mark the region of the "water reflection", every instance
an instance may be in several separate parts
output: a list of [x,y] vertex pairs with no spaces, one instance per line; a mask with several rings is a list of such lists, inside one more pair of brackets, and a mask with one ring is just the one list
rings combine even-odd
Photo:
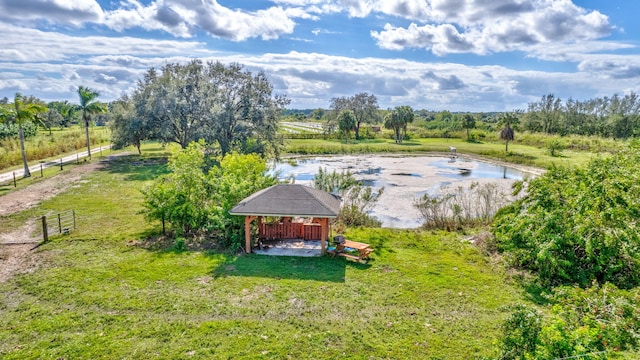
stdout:
[[418,227],[421,223],[420,215],[412,206],[413,200],[425,194],[436,195],[444,188],[455,189],[459,186],[468,186],[471,182],[478,181],[501,183],[507,189],[515,180],[521,180],[530,175],[516,169],[490,163],[458,157],[452,161],[447,157],[413,156],[392,156],[362,155],[360,156],[337,156],[298,158],[294,161],[276,163],[274,171],[281,180],[294,178],[296,183],[311,184],[319,169],[338,172],[349,171],[363,184],[378,189],[385,186],[385,190],[376,207],[370,214],[381,220],[384,227],[409,228]]

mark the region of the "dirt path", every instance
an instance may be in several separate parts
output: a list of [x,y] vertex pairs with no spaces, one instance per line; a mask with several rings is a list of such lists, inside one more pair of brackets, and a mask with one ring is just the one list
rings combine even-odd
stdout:
[[[0,196],[0,216],[7,216],[30,208],[67,190],[86,175],[100,168],[111,159],[126,154],[120,154],[115,156],[111,156],[100,162],[95,162],[74,168],[67,172],[63,173],[16,191]],[[20,228],[10,231],[10,229],[0,229],[0,283],[4,282],[17,274],[34,272],[41,264],[41,255],[36,251],[32,251],[40,241],[39,237],[31,237],[37,230],[36,219],[30,219]]]
[[32,238],[30,234],[33,234],[36,227],[35,220],[29,220],[24,226],[11,232],[0,234],[0,283],[5,282],[15,274],[24,273],[32,273],[38,268],[39,262],[38,254],[31,251],[39,243],[39,238]]

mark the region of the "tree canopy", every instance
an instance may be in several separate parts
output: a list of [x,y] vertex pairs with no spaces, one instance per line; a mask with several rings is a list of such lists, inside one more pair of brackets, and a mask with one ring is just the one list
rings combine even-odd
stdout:
[[354,130],[355,130],[356,139],[360,139],[360,135],[359,131],[362,123],[372,123],[379,120],[378,107],[377,99],[375,95],[364,92],[353,95],[350,97],[343,97],[333,98],[331,101],[331,108],[336,115],[340,116],[346,109],[352,112],[355,122]]
[[406,135],[406,128],[409,123],[413,122],[414,118],[414,113],[413,109],[409,106],[399,106],[390,111],[385,116],[384,124],[385,128],[392,129],[394,130],[395,138],[395,143],[401,143]]
[[152,67],[144,76],[132,97],[137,116],[145,119],[145,123],[154,130],[149,132],[168,142],[175,142],[185,148],[192,142],[204,139],[207,143],[217,145],[221,154],[226,154],[232,151],[278,154],[279,148],[276,134],[278,117],[288,101],[285,97],[272,95],[272,86],[263,71],[253,75],[241,65],[236,63],[226,66],[219,62],[203,62],[199,60],[194,60],[185,65],[175,63],[166,65],[158,71]]
[[350,133],[355,127],[356,123],[355,118],[351,110],[343,110],[340,114],[338,118],[338,125],[340,130],[345,134],[345,138],[348,143]]

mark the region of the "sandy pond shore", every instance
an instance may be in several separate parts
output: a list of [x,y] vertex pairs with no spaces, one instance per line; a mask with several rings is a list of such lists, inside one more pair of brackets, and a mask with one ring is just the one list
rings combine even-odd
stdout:
[[415,199],[426,193],[433,194],[455,192],[458,187],[468,188],[472,182],[483,183],[495,183],[505,195],[509,193],[513,183],[524,178],[541,174],[544,170],[495,162],[460,154],[456,159],[441,155],[359,155],[299,157],[292,158],[298,165],[292,165],[286,162],[280,163],[275,170],[280,170],[280,178],[295,178],[296,183],[311,184],[313,177],[320,168],[330,171],[350,171],[355,177],[376,189],[384,187],[383,193],[371,214],[382,221],[384,227],[405,228],[414,228],[420,226],[422,220],[419,213],[412,205]]

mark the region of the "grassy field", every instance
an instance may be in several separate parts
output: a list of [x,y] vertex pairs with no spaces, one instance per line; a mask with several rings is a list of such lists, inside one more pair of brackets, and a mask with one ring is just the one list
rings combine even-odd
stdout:
[[[25,148],[29,164],[32,165],[41,160],[51,160],[56,159],[74,152],[77,150],[86,150],[86,139],[84,129],[79,126],[74,126],[67,128],[52,128],[50,135],[49,130],[39,130],[37,135],[26,139],[25,144]],[[9,171],[13,169],[22,168],[22,159],[20,149],[19,140],[15,138],[13,139],[5,139],[0,141],[0,168],[4,171]],[[109,127],[90,127],[89,131],[92,147],[110,142],[111,133]]]
[[500,324],[510,304],[529,301],[526,292],[511,282],[475,248],[454,233],[380,229],[368,230],[352,229],[346,234],[349,238],[370,243],[376,250],[369,264],[357,264],[341,258],[294,258],[251,255],[239,256],[203,251],[177,252],[149,241],[159,232],[160,224],[148,224],[139,213],[142,187],[167,169],[152,158],[164,150],[146,147],[147,162],[135,155],[113,162],[105,169],[91,174],[70,191],[44,202],[38,207],[0,219],[1,232],[21,226],[27,220],[49,212],[76,209],[79,227],[69,235],[59,237],[35,250],[42,264],[36,273],[19,275],[0,285],[0,357],[7,359],[44,358],[294,358],[382,358],[465,359],[492,354]]
[[401,144],[397,144],[391,139],[380,139],[352,141],[348,143],[343,140],[321,140],[315,139],[295,140],[287,140],[286,152],[290,154],[320,155],[327,154],[353,154],[376,153],[411,153],[432,152],[449,153],[449,146],[457,148],[458,154],[470,154],[482,156],[486,158],[542,168],[547,168],[553,164],[564,166],[573,166],[585,164],[597,154],[589,152],[565,150],[558,156],[551,156],[547,149],[527,145],[509,144],[509,152],[505,152],[505,143],[481,142],[477,143],[456,139],[431,138],[405,141]]

